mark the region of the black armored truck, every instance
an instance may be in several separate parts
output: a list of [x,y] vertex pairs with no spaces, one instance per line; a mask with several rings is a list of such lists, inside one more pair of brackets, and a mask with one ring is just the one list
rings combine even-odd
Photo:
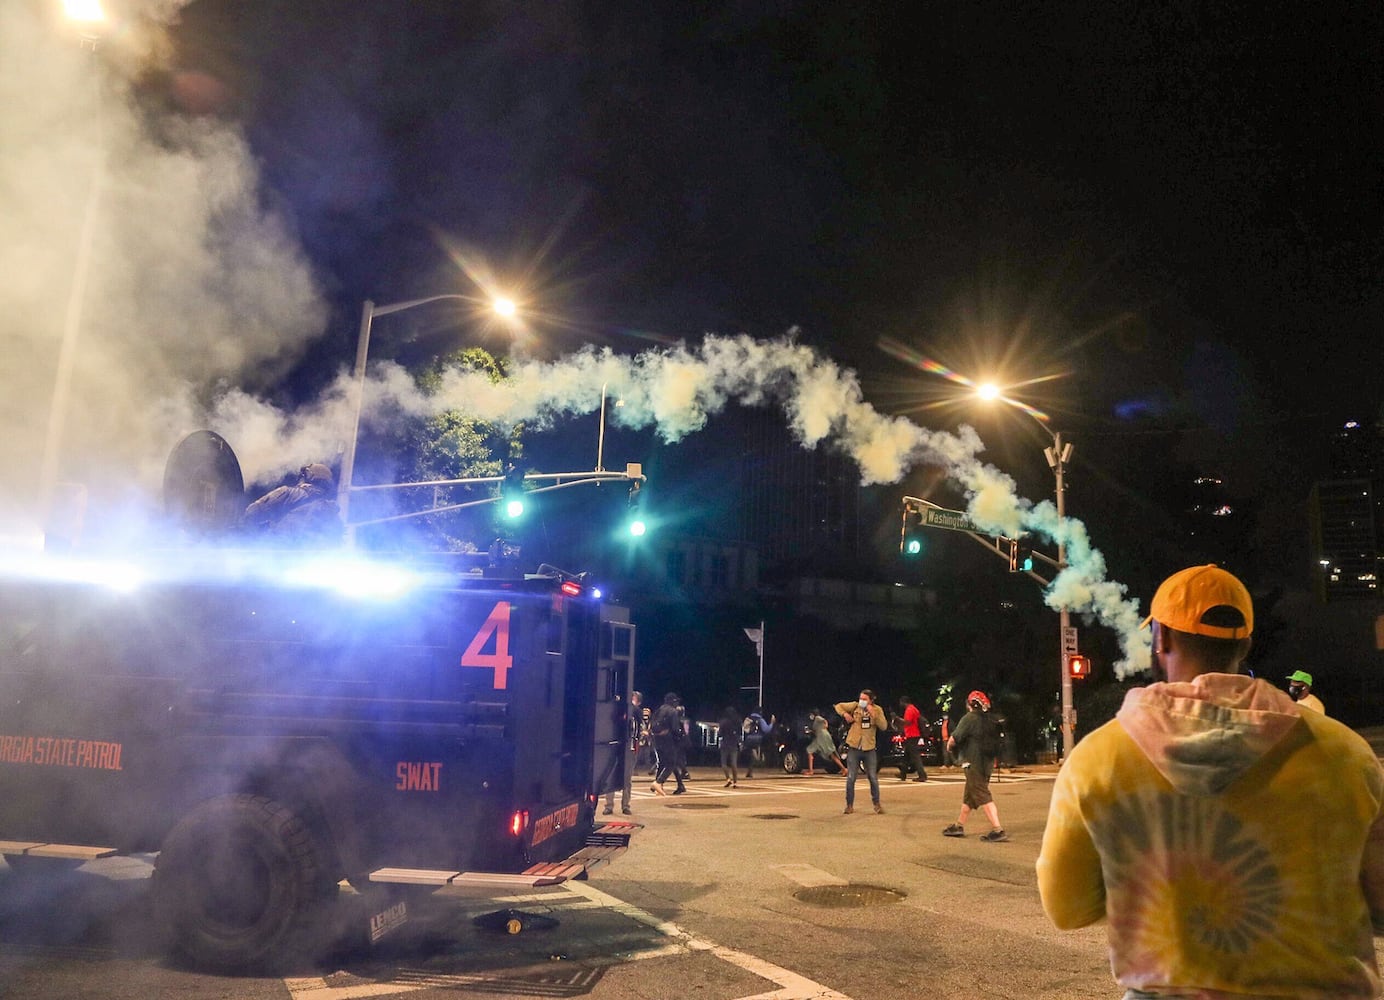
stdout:
[[0,852],[17,872],[129,852],[158,852],[152,890],[154,911],[171,944],[201,968],[231,971],[272,968],[312,945],[346,882],[377,901],[367,931],[376,939],[404,920],[414,894],[453,884],[505,890],[580,878],[625,850],[636,824],[595,821],[596,796],[621,780],[627,703],[634,672],[635,634],[624,608],[603,603],[562,575],[494,578],[436,563],[400,564],[335,553],[217,551],[130,563],[87,557],[37,556],[0,565]]

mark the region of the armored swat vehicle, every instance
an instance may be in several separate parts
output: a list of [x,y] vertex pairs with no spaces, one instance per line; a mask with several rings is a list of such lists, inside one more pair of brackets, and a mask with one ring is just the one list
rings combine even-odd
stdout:
[[124,852],[159,852],[153,882],[154,909],[172,944],[200,967],[232,971],[275,967],[313,942],[345,882],[378,898],[369,931],[377,938],[406,918],[410,894],[450,884],[507,889],[581,878],[625,849],[635,824],[595,822],[596,795],[622,779],[623,713],[634,671],[635,635],[624,608],[602,604],[562,575],[489,577],[438,562],[391,563],[337,553],[190,550],[128,563],[75,556],[34,556],[0,566],[0,851],[16,869],[64,864]]

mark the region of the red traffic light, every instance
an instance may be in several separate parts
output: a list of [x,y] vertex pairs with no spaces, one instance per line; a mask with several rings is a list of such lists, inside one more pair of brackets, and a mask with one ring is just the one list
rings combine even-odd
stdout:
[[1089,677],[1091,669],[1090,658],[1084,655],[1074,654],[1067,657],[1067,667],[1069,675],[1074,679],[1080,679]]

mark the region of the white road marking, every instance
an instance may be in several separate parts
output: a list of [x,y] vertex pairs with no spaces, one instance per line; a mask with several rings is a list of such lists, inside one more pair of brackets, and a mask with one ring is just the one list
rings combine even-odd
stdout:
[[[618,949],[621,938],[611,939],[609,955],[594,956],[573,964],[573,977],[585,976],[594,968],[699,952],[707,953],[776,985],[780,988],[739,1000],[851,1000],[845,995],[760,958],[695,936],[670,921],[664,920],[581,882],[564,882],[565,893],[529,894],[507,898],[509,902],[552,905],[571,900],[562,909],[597,907],[618,913],[671,939],[668,945],[623,952]],[[397,970],[395,980],[384,983],[365,982],[334,986],[321,977],[291,978],[283,980],[293,1000],[349,1000],[400,995],[427,989],[469,986],[478,987],[512,982],[522,976],[554,975],[553,965],[504,970],[503,974],[445,974],[406,969]],[[802,869],[801,877],[811,877],[812,866],[780,866],[781,869]],[[486,910],[501,900],[486,900]],[[819,872],[820,877],[835,879],[827,873]]]
[[610,909],[655,929],[666,936],[681,942],[688,951],[707,951],[724,961],[778,985],[780,990],[755,995],[741,1000],[851,1000],[847,996],[760,958],[696,937],[670,921],[666,921],[592,887],[589,883],[570,882],[563,884],[571,891],[593,900],[600,900]]
[[771,865],[772,869],[778,872],[786,878],[804,887],[814,887],[828,885],[848,885],[848,880],[806,864]]

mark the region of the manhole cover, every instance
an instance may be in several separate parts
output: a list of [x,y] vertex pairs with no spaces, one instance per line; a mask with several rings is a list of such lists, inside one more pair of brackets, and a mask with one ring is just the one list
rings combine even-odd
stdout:
[[668,803],[667,808],[690,809],[726,809],[730,807],[724,804],[708,803],[699,803],[687,802],[685,803]]
[[866,907],[898,902],[905,898],[905,893],[888,888],[868,885],[849,884],[847,885],[830,885],[806,887],[794,893],[794,898],[816,905],[838,908]]
[[766,820],[789,820],[799,818],[797,814],[775,813],[766,813],[762,814],[752,814],[751,818]]

